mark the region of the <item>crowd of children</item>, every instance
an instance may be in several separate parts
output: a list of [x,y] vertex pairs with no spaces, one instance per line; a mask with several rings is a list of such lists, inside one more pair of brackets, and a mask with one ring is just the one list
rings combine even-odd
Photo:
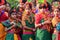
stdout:
[[44,1],[44,3],[38,3],[38,1],[32,2],[26,2],[28,1],[24,2],[20,2],[18,6],[17,4],[18,7],[17,8],[15,7],[12,9],[9,3],[3,0],[0,4],[0,40],[60,40],[60,1],[57,1],[53,2],[50,4],[45,0]]

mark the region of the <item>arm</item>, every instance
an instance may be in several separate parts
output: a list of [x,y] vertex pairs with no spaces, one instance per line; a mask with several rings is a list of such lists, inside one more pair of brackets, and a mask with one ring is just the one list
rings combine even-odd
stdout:
[[11,30],[15,25],[12,25],[12,26],[8,28],[6,26],[5,31]]
[[24,17],[26,16],[22,17],[22,24],[24,29],[34,30],[32,29],[34,28],[30,28],[26,26],[25,20],[26,18]]
[[42,15],[38,14],[39,15],[35,15],[35,27],[38,28],[43,25],[40,23],[40,22],[42,18]]

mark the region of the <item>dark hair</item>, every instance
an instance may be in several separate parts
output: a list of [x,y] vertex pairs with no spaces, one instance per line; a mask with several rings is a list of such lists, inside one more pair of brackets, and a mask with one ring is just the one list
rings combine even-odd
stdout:
[[29,3],[29,8],[32,9],[32,4]]
[[48,8],[49,12],[50,11],[52,7],[51,6],[47,1],[46,4],[47,2],[47,7],[44,3],[43,7],[41,3],[39,7],[41,9],[42,8],[46,8],[44,9]]
[[23,3],[26,3],[27,0],[22,0]]
[[17,10],[19,13],[19,8],[21,8],[24,12],[24,8],[22,7],[18,7]]
[[1,3],[1,0],[0,1]]
[[46,9],[47,8],[45,4],[42,6],[43,5],[39,5],[39,9],[44,8]]
[[47,2],[46,1],[48,8],[48,10],[51,11],[52,10],[52,6]]
[[26,5],[29,5],[29,9],[32,9],[32,4],[30,3],[26,3]]
[[58,8],[60,12],[60,8],[58,6]]

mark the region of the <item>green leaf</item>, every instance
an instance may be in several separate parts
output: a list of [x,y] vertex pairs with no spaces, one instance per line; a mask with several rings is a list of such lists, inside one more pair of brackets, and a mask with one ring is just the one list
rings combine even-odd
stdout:
[[56,8],[58,5],[58,3],[56,2],[53,4]]
[[14,1],[10,0],[6,0],[9,4],[10,2],[11,8],[15,8],[14,7],[16,8],[19,3],[19,0],[12,0]]
[[26,1],[31,2],[33,0],[28,0]]
[[38,2],[39,4],[44,3],[44,0],[38,0]]
[[52,0],[47,0],[47,2],[51,4],[52,2]]

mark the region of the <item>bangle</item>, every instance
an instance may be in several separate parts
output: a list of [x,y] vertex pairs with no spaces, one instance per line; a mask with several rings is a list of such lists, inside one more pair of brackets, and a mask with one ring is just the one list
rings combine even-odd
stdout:
[[43,24],[38,24],[41,25]]
[[43,25],[45,23],[40,23]]

